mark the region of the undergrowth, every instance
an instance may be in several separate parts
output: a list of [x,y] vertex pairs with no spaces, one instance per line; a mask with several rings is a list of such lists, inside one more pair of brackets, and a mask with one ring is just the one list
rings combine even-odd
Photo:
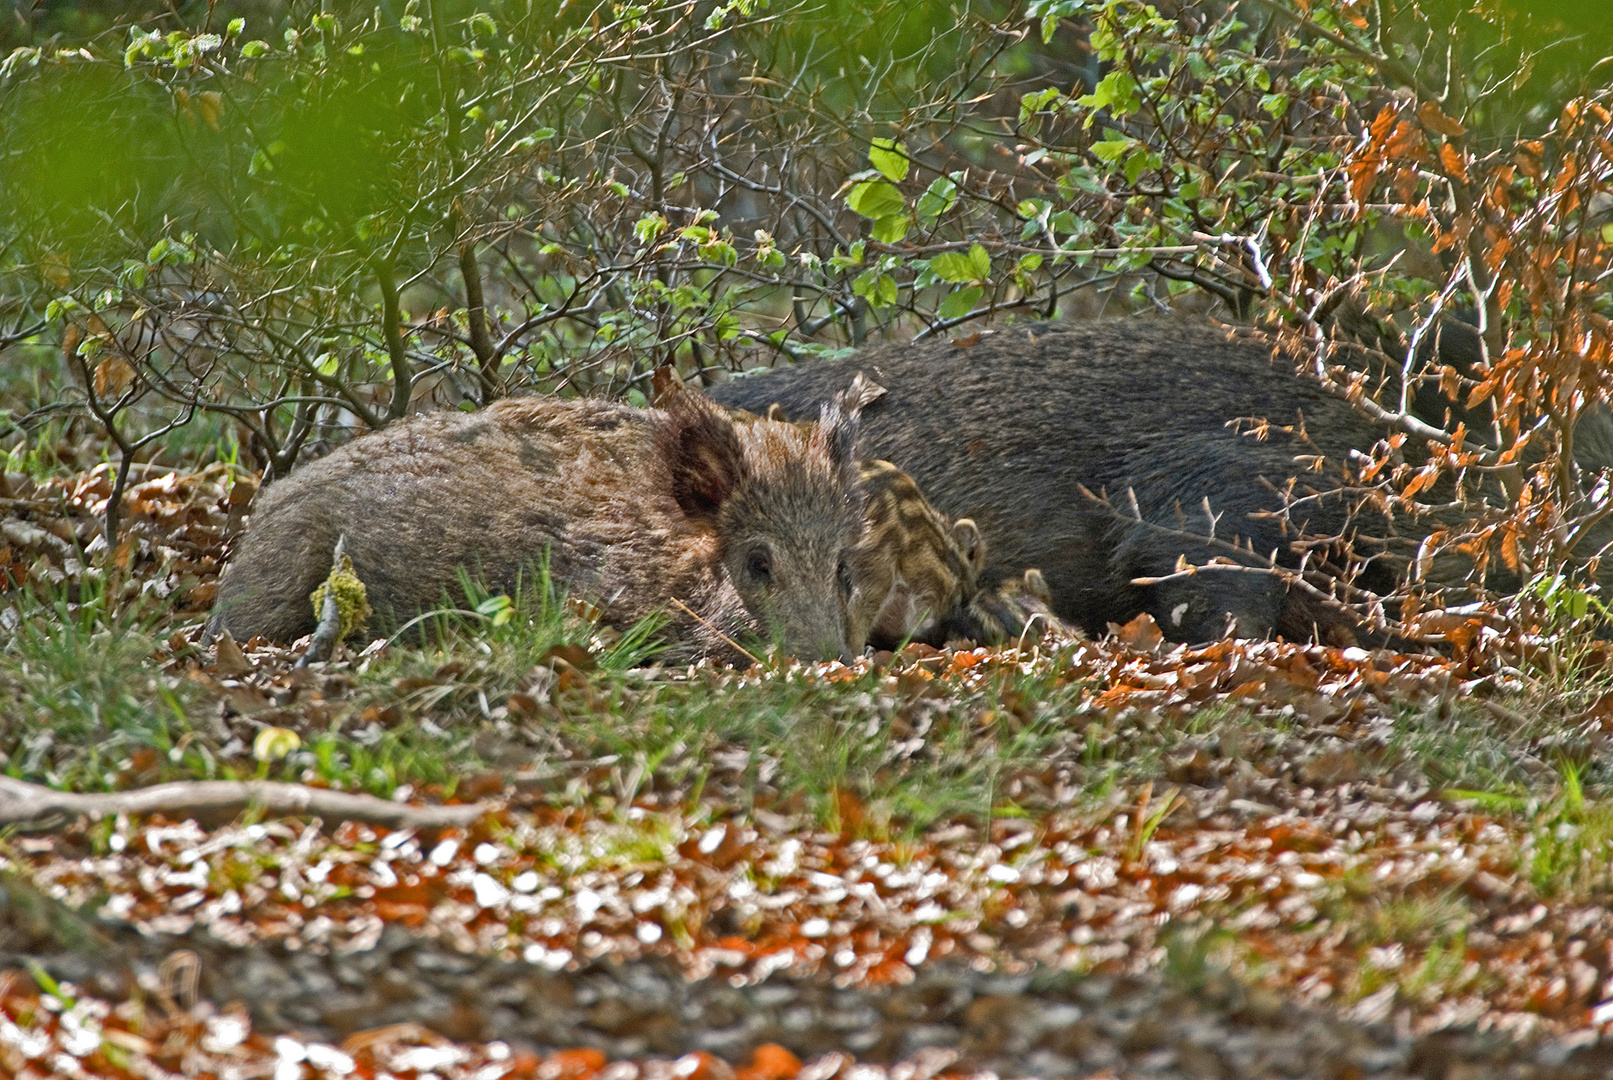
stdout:
[[[943,821],[985,824],[994,818],[1105,804],[1120,788],[1181,783],[1182,762],[1200,754],[1269,776],[1283,757],[1318,738],[1301,719],[1260,718],[1224,705],[1182,714],[1095,711],[1084,705],[1087,690],[1055,652],[1034,663],[1006,664],[981,683],[868,668],[831,677],[773,659],[748,672],[663,665],[656,653],[654,623],[615,633],[559,593],[541,571],[511,595],[491,595],[466,581],[466,599],[417,619],[385,643],[350,643],[343,662],[294,673],[271,662],[235,678],[216,673],[158,605],[111,605],[94,585],[41,597],[16,589],[0,607],[0,711],[0,766],[13,777],[87,791],[180,779],[266,776],[394,796],[403,786],[453,793],[466,778],[487,770],[539,776],[549,799],[568,804],[625,806],[644,796],[805,815],[827,829],[898,840]],[[1607,779],[1593,763],[1544,763],[1533,758],[1550,721],[1503,724],[1481,703],[1446,702],[1404,710],[1391,727],[1353,748],[1368,771],[1414,777],[1529,829],[1530,877],[1543,892],[1603,887],[1613,832]],[[295,735],[271,761],[252,756],[258,735],[272,727]]]

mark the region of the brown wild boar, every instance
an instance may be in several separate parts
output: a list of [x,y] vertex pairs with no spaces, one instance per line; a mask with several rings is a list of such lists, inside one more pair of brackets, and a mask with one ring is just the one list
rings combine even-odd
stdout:
[[768,640],[803,658],[849,658],[863,649],[849,629],[850,554],[859,541],[862,503],[854,455],[855,419],[831,401],[810,429],[766,421],[740,425],[698,393],[678,389],[659,408],[642,409],[604,400],[511,399],[474,413],[442,412],[412,418],[356,440],[267,488],[222,583],[212,627],[244,640],[257,635],[286,642],[314,629],[309,593],[326,577],[340,535],[382,627],[393,627],[421,611],[461,599],[460,570],[497,591],[510,591],[546,558],[555,584],[596,601],[614,626],[627,626],[658,612],[666,612],[672,656],[738,659]]

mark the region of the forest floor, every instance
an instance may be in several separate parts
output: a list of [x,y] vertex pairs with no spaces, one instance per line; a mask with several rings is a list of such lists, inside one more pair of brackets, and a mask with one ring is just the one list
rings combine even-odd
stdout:
[[[130,793],[168,782],[270,780],[377,797],[369,809],[277,818],[254,808],[169,810],[98,818],[59,813],[0,831],[0,1070],[18,1076],[520,1077],[805,1080],[987,1074],[1053,1076],[1608,1076],[1613,1064],[1613,807],[1607,763],[1613,692],[1601,643],[1545,640],[1531,657],[1505,656],[1479,623],[1457,628],[1440,656],[1230,639],[1197,649],[1167,644],[1146,617],[1098,642],[1050,636],[1001,649],[911,647],[846,666],[769,661],[747,671],[656,666],[639,643],[599,627],[581,606],[535,593],[428,620],[419,636],[343,646],[331,662],[297,669],[298,647],[198,644],[215,577],[251,492],[226,466],[138,472],[115,549],[98,539],[111,468],[0,475],[0,771],[17,782],[77,792]],[[467,824],[402,824],[374,807],[465,806]]]

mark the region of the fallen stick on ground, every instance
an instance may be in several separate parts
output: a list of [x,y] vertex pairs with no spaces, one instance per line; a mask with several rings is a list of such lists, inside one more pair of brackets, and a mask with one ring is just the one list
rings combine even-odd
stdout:
[[267,816],[303,815],[321,818],[329,823],[352,820],[392,828],[439,828],[469,825],[489,809],[489,803],[448,806],[417,806],[394,802],[363,794],[354,794],[273,781],[191,781],[173,782],[125,792],[84,794],[60,791],[6,777],[0,777],[0,825],[41,821],[56,816],[96,818],[121,814],[141,815],[157,813],[180,820],[187,817],[230,818],[254,806]]

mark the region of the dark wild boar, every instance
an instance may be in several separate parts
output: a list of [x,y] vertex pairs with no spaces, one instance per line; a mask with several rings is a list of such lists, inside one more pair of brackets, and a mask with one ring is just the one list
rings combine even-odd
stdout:
[[[849,357],[736,379],[710,391],[722,405],[761,412],[777,402],[791,419],[807,416],[858,371],[888,390],[861,413],[861,456],[888,460],[910,474],[942,514],[974,519],[989,558],[979,583],[987,591],[1034,566],[1044,574],[1054,615],[1093,633],[1147,611],[1175,641],[1209,641],[1232,627],[1241,635],[1301,638],[1350,624],[1335,609],[1248,567],[1261,561],[1232,553],[1233,542],[1289,568],[1298,565],[1295,536],[1336,536],[1350,532],[1355,508],[1331,476],[1308,471],[1307,459],[1319,452],[1335,463],[1372,446],[1384,433],[1329,393],[1293,376],[1265,343],[1204,323],[1154,319],[1014,328],[982,334],[968,347],[941,341],[872,347]],[[1360,583],[1380,592],[1393,588],[1397,572],[1381,551],[1360,543],[1355,554],[1369,560]],[[1312,444],[1274,429],[1262,441],[1228,424],[1250,416],[1303,427]],[[1107,492],[1116,507],[1128,512],[1131,488],[1145,525],[1083,496],[1081,488]],[[1199,565],[1221,557],[1243,564],[1176,575],[1178,556]],[[1287,528],[1278,516],[1289,481],[1296,502]],[[1374,537],[1393,531],[1393,522],[1370,520]],[[1217,517],[1212,540],[1205,502]],[[1167,579],[1139,586],[1137,578]]]
[[679,390],[661,408],[641,409],[603,400],[512,399],[475,413],[441,412],[410,419],[356,440],[266,489],[221,585],[213,626],[243,641],[257,635],[288,642],[316,625],[308,595],[329,572],[332,550],[341,535],[381,626],[392,627],[445,601],[459,601],[461,569],[496,591],[511,590],[546,558],[554,582],[601,605],[609,622],[624,627],[658,612],[667,613],[673,656],[742,660],[740,649],[771,641],[802,658],[850,658],[864,645],[849,638],[850,554],[859,541],[862,506],[854,455],[855,421],[830,394],[815,426],[805,429],[775,421],[741,425],[696,392]]

